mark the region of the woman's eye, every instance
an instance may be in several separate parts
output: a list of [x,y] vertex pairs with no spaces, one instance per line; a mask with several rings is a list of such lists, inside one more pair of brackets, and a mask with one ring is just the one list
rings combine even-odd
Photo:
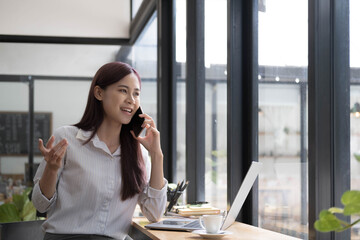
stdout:
[[120,89],[119,92],[126,93],[127,93],[126,89]]
[[140,96],[140,93],[139,92],[135,92],[134,95],[135,96]]

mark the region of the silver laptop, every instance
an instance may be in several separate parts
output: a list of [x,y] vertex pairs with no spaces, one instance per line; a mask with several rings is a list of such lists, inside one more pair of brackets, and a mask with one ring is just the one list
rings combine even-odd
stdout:
[[[229,211],[222,225],[221,230],[225,230],[234,223],[238,215],[249,192],[261,170],[262,166],[262,163],[256,162],[252,162],[252,163],[243,181],[239,190]],[[199,219],[181,218],[175,219],[166,219],[159,222],[149,224],[145,226],[146,228],[153,229],[176,230],[191,231],[199,229],[203,229],[202,228],[199,223]]]

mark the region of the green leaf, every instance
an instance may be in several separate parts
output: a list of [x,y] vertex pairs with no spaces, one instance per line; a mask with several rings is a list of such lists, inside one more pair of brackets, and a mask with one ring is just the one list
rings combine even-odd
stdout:
[[325,218],[329,216],[330,215],[332,215],[330,211],[326,210],[322,210],[319,215],[319,219]]
[[357,161],[360,162],[360,154],[358,153],[354,153],[354,156]]
[[344,215],[347,216],[354,214],[360,213],[360,201],[359,203],[355,203],[347,204],[344,209]]
[[22,195],[24,202],[25,203],[29,201],[30,201],[29,196],[29,192],[27,190],[29,189],[25,190],[24,191]]
[[32,189],[33,188],[29,187],[25,189],[23,194],[26,195],[27,199],[29,195],[32,190]]
[[317,220],[314,224],[315,229],[322,232],[337,231],[341,229],[342,227],[342,226],[339,219],[329,211],[328,210],[324,210],[320,212],[319,216],[319,220]]
[[21,221],[17,207],[14,204],[10,203],[6,203],[0,206],[0,222],[4,223],[7,222],[14,222]]
[[332,213],[343,213],[344,211],[344,209],[335,207],[331,207],[333,208],[329,208],[328,211]]
[[20,215],[23,220],[24,221],[28,221],[35,220],[36,218],[36,209],[31,201],[28,201],[25,205],[22,212],[21,211]]
[[227,155],[227,154],[226,150],[215,150],[211,152],[212,155],[216,157],[223,158],[221,157],[226,157]]
[[217,182],[217,172],[215,171],[211,171],[211,178],[212,182],[216,184]]
[[341,200],[342,204],[346,206],[347,205],[349,204],[360,203],[360,191],[352,190],[350,191],[346,191],[342,196]]
[[17,208],[19,212],[21,212],[25,203],[24,200],[23,196],[18,194],[13,194],[13,202]]

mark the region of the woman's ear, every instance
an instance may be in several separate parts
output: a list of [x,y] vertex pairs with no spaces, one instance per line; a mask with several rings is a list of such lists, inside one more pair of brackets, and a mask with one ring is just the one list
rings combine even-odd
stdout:
[[94,89],[94,95],[97,100],[102,101],[103,99],[103,89],[98,86],[95,86]]

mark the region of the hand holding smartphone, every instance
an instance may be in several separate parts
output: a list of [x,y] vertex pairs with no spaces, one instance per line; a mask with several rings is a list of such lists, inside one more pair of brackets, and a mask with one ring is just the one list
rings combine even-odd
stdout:
[[138,137],[142,131],[144,129],[141,127],[144,122],[145,119],[141,117],[138,115],[143,113],[141,108],[140,106],[132,118],[129,124],[131,129],[132,129],[136,137]]

